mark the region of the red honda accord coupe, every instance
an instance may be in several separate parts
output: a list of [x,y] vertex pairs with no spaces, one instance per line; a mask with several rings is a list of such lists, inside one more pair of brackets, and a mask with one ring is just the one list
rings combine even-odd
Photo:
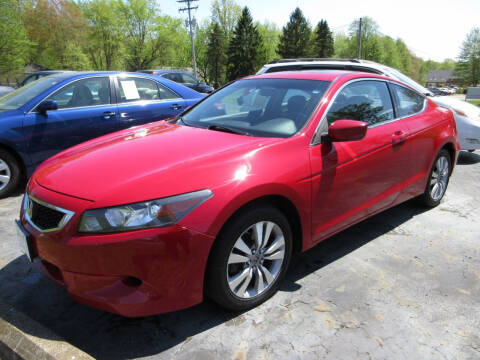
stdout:
[[104,136],[69,149],[44,162],[30,179],[17,225],[19,238],[28,256],[78,301],[100,309],[130,317],[143,316],[181,309],[200,303],[206,294],[227,309],[242,310],[260,304],[275,293],[294,253],[304,251],[330,236],[374,214],[414,197],[431,207],[439,204],[444,194],[459,150],[454,119],[450,111],[437,105],[409,87],[392,79],[364,73],[331,71],[266,74],[238,80],[214,93],[176,119],[153,123]]

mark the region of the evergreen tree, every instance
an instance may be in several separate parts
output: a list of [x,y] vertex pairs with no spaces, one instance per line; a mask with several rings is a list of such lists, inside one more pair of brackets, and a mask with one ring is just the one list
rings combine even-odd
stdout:
[[310,46],[311,28],[309,23],[298,6],[291,15],[288,23],[283,27],[277,52],[282,58],[292,58],[305,57],[311,55]]
[[229,44],[227,72],[227,79],[232,80],[244,76],[253,74],[261,64],[261,62],[264,57],[263,39],[261,37],[256,25],[253,24],[253,20],[247,6],[242,10],[242,14],[238,21]]
[[480,28],[474,28],[467,36],[465,41],[463,42],[459,59],[458,65],[456,70],[456,74],[460,77],[465,84],[475,86],[480,82]]
[[326,20],[321,20],[318,24],[315,30],[314,35],[314,46],[313,44],[314,51],[314,56],[321,58],[329,58],[333,56],[334,50],[334,44],[333,35],[329,28],[328,24]]
[[224,84],[225,74],[226,52],[226,47],[225,34],[220,25],[215,21],[210,28],[207,37],[207,48],[206,53],[208,81],[216,88]]

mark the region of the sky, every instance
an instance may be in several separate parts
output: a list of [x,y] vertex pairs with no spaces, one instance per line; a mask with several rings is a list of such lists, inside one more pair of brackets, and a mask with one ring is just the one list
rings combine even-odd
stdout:
[[[376,21],[382,34],[387,35],[395,39],[399,38],[403,40],[414,54],[426,60],[442,61],[449,58],[455,60],[459,55],[461,45],[470,31],[475,27],[480,27],[480,0],[353,0],[235,0],[241,7],[248,6],[254,19],[261,22],[268,21],[277,24],[280,28],[286,24],[292,11],[298,6],[314,27],[320,19],[326,19],[331,30],[335,32],[348,32],[348,27],[351,22],[361,17],[368,16]],[[174,0],[159,0],[161,13],[176,17],[186,17],[185,13],[177,12],[180,5]],[[210,16],[211,0],[200,0],[194,4],[200,8],[193,13],[200,22]]]

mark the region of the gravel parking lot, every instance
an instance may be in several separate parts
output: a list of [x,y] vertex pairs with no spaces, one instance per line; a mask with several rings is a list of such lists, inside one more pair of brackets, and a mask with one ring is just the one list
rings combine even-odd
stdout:
[[384,359],[480,359],[480,247],[480,152],[461,154],[443,203],[435,209],[427,210],[411,202],[400,205],[359,224],[327,240],[299,257],[277,295],[265,304],[242,314],[226,312],[208,301],[184,311],[138,319],[129,319],[95,310],[73,302],[65,291],[41,275],[21,253],[14,235],[13,220],[18,216],[21,194],[0,201],[0,297],[95,358],[104,359],[150,358],[157,359]]

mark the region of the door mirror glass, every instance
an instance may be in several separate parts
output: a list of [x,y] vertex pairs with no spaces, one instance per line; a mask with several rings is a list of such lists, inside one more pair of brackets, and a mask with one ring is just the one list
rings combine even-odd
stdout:
[[37,106],[37,111],[41,114],[46,116],[47,115],[47,111],[57,110],[58,108],[57,102],[54,100],[46,100],[42,102]]
[[362,121],[341,119],[342,120],[337,120],[331,124],[328,130],[328,136],[323,139],[331,142],[348,141],[354,141],[363,139],[365,136],[368,128],[368,124]]

